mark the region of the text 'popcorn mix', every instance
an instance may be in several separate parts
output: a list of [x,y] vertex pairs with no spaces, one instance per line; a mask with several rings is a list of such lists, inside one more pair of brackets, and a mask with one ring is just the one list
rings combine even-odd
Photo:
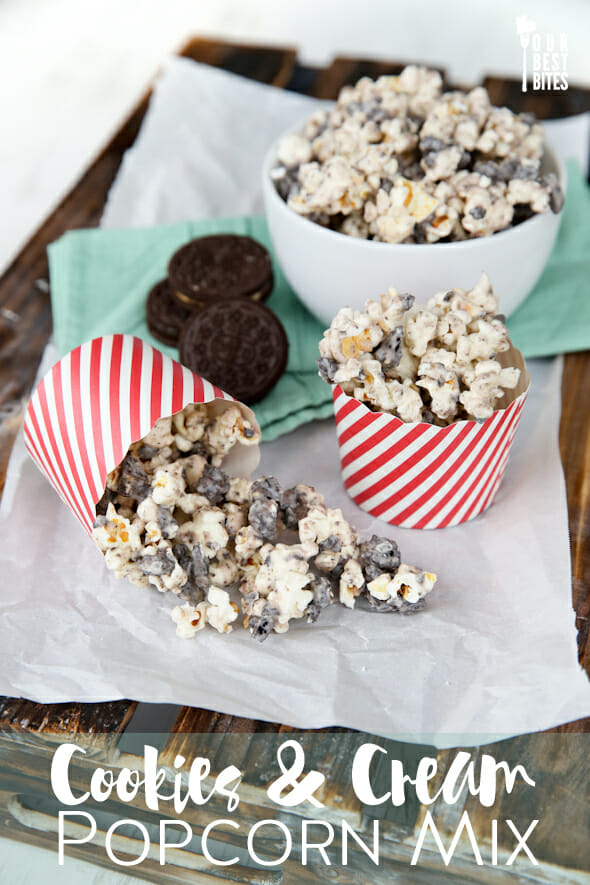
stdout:
[[494,108],[484,87],[477,87],[466,93],[459,90],[443,93],[441,75],[436,71],[408,65],[399,76],[383,76],[374,81],[366,77],[342,89],[332,110],[315,111],[300,132],[289,134],[278,143],[277,162],[271,173],[276,189],[291,209],[315,222],[351,236],[392,243],[437,243],[490,235],[545,211],[560,212],[564,198],[555,174],[541,175],[544,140],[543,129],[531,114],[515,114],[507,108]]
[[110,569],[139,586],[173,592],[182,602],[171,611],[179,637],[192,638],[208,624],[221,633],[229,633],[240,616],[255,638],[262,642],[271,632],[286,632],[293,618],[316,622],[322,609],[337,601],[351,609],[361,597],[376,611],[418,612],[436,580],[436,575],[402,563],[396,542],[375,536],[363,542],[339,509],[328,509],[321,494],[303,483],[284,491],[273,476],[252,481],[227,475],[219,466],[235,444],[252,445],[259,441],[259,433],[236,406],[228,406],[221,414],[213,415],[207,404],[192,404],[176,415],[159,419],[146,437],[132,445],[122,463],[109,475],[105,493],[98,506],[92,535]]
[[392,288],[377,301],[368,300],[363,311],[346,308],[339,311],[320,343],[319,375],[328,383],[339,384],[345,393],[365,403],[374,410],[393,414],[405,422],[424,422],[443,427],[457,420],[483,421],[491,416],[504,391],[517,387],[521,371],[515,367],[503,367],[496,357],[511,348],[503,316],[498,313],[498,301],[487,275],[483,274],[470,292],[457,288],[437,293],[422,307],[414,307],[414,297]]

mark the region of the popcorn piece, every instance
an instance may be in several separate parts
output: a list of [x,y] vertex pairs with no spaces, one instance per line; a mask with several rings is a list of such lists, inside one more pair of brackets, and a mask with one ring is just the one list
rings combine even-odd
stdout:
[[237,504],[245,504],[249,502],[249,496],[252,483],[250,480],[239,477],[229,477],[229,487],[225,495],[226,501]]
[[361,239],[367,239],[369,235],[369,226],[360,212],[351,212],[342,222],[339,229],[342,233]]
[[339,598],[340,602],[349,608],[353,608],[355,604],[356,599],[360,594],[365,582],[364,576],[360,565],[358,561],[354,559],[349,559],[346,563],[340,577],[339,586]]
[[246,616],[244,625],[249,628],[251,635],[259,642],[264,641],[274,629],[278,619],[279,614],[279,610],[265,599],[260,597],[255,593],[251,593],[242,603],[242,608]]
[[311,487],[303,484],[299,484],[294,487],[285,491],[282,496],[281,501],[281,516],[287,529],[297,530],[300,521],[306,517],[312,508],[324,506],[324,496]]
[[444,349],[431,348],[427,351],[420,362],[418,371],[419,379],[415,384],[428,391],[430,398],[430,408],[434,415],[444,420],[452,420],[456,415],[460,392],[459,378],[456,369],[456,355]]
[[157,450],[162,448],[171,447],[174,443],[174,437],[172,431],[172,421],[171,417],[161,417],[156,422],[151,430],[141,441],[145,446],[152,447]]
[[373,535],[370,539],[361,543],[359,561],[362,567],[364,576],[367,581],[372,581],[383,573],[394,573],[398,568],[401,561],[399,548],[395,542],[383,537]]
[[262,563],[254,580],[253,587],[257,594],[268,599],[268,603],[278,612],[274,626],[275,632],[285,632],[291,619],[303,617],[307,607],[314,597],[313,591],[306,588],[312,578],[305,549],[302,545],[266,544],[260,551]]
[[429,344],[436,336],[438,320],[437,315],[428,310],[422,309],[418,309],[406,318],[404,334],[405,341],[408,349],[413,355],[421,357],[424,355]]
[[510,345],[507,330],[503,322],[497,319],[486,320],[482,318],[473,323],[474,331],[458,338],[456,345],[457,362],[464,365],[480,360],[486,360],[495,355],[509,349]]
[[206,557],[211,558],[220,550],[227,546],[229,539],[225,526],[225,515],[223,510],[215,507],[199,509],[190,521],[185,522],[178,530],[177,537],[179,541],[193,546],[199,543]]
[[247,525],[248,519],[248,512],[246,506],[227,501],[222,506],[225,516],[225,527],[230,539],[235,537],[239,531]]
[[362,175],[357,172],[344,157],[333,155],[322,165],[314,161],[301,166],[298,175],[300,187],[297,193],[290,197],[288,205],[300,214],[308,214],[322,212],[332,215],[339,213],[346,215],[361,209],[369,190]]
[[492,107],[488,116],[481,135],[476,143],[476,150],[491,157],[506,157],[511,156],[530,159],[540,162],[542,156],[544,140],[542,127],[532,119],[527,118],[523,115],[516,115],[507,108],[496,108]]
[[389,386],[391,395],[392,410],[402,421],[410,423],[420,422],[422,418],[423,401],[417,388],[412,381],[406,379],[401,383],[397,381],[392,381]]
[[238,564],[229,550],[220,550],[209,562],[209,579],[212,584],[223,588],[231,586],[236,583],[240,575],[240,570]]
[[186,544],[174,543],[172,547],[172,551],[176,560],[186,576],[186,580],[182,587],[182,595],[193,602],[201,600],[210,583],[209,570],[209,562],[199,542],[190,547]]
[[293,133],[282,138],[278,145],[277,158],[281,163],[288,167],[297,166],[310,161],[312,157],[312,149],[309,140],[303,136]]
[[204,436],[204,442],[213,466],[218,468],[222,463],[224,458],[237,443],[246,446],[259,444],[260,438],[260,433],[243,415],[238,406],[230,406],[213,419],[207,426]]
[[197,606],[193,606],[188,603],[181,606],[176,606],[172,609],[171,614],[172,620],[177,624],[176,633],[180,638],[187,639],[194,638],[197,632],[203,629],[207,621],[206,611],[209,605],[205,602],[201,602]]
[[172,430],[174,433],[174,441],[178,449],[183,452],[188,452],[192,450],[197,442],[203,438],[207,424],[207,413],[206,406],[199,404],[191,404],[183,410],[172,417]]
[[152,497],[155,503],[161,505],[170,507],[174,506],[176,500],[184,494],[186,487],[186,483],[184,475],[184,463],[180,460],[170,464],[156,469],[152,483]]
[[105,516],[98,516],[95,522],[92,534],[93,539],[103,552],[112,549],[122,549],[131,553],[142,548],[140,533],[141,523],[133,523],[128,519],[118,515],[113,503],[109,503]]
[[331,581],[323,575],[312,579],[308,587],[313,593],[313,600],[306,606],[305,613],[308,622],[314,623],[319,617],[321,610],[333,604],[334,600],[334,589]]
[[235,538],[235,550],[238,560],[243,567],[253,560],[255,556],[265,542],[257,535],[252,526],[248,525],[238,531]]
[[436,581],[436,575],[402,563],[393,576],[384,574],[371,581],[367,586],[370,604],[377,603],[377,608],[381,611],[402,609],[407,605],[416,605],[432,590]]
[[[312,508],[304,518],[299,521],[299,533],[301,544],[308,556],[315,556],[315,565],[322,571],[333,571],[338,565],[355,556],[358,548],[358,536],[356,531],[343,517],[341,509],[329,509],[324,506],[317,506]],[[328,547],[324,546],[329,538],[330,542]]]
[[171,591],[176,594],[180,593],[182,588],[187,581],[187,576],[175,557],[172,548],[165,540],[159,544],[145,546],[143,554],[134,556],[134,561],[148,578],[151,583],[161,592]]
[[438,206],[436,199],[417,183],[400,177],[388,192],[382,188],[377,192],[375,203],[366,203],[364,216],[369,226],[369,232],[377,239],[385,242],[396,243],[403,242],[412,232],[415,225],[428,217]]
[[476,365],[474,369],[465,372],[465,382],[469,388],[460,394],[460,400],[469,414],[479,421],[485,420],[491,416],[495,406],[495,401],[504,395],[504,389],[511,389],[517,386],[520,374],[517,368],[502,368],[496,360],[483,360]]
[[207,623],[220,633],[228,633],[232,631],[232,623],[237,620],[239,614],[239,609],[236,603],[232,602],[228,592],[215,586],[210,586],[207,596],[207,602],[206,615]]

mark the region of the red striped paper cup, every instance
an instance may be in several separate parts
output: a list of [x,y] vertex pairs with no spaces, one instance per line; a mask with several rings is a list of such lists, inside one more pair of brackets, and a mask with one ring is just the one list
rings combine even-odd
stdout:
[[[236,402],[232,397],[137,337],[117,334],[98,338],[79,346],[57,362],[38,385],[27,408],[24,424],[25,444],[32,458],[90,535],[96,515],[96,505],[103,495],[108,474],[122,461],[130,445],[144,437],[159,418],[175,414],[191,403],[219,402],[214,408],[225,409],[224,401]],[[243,449],[233,460],[232,468],[247,476],[259,462],[258,447],[239,448]],[[248,419],[258,426],[251,409],[237,403]]]
[[501,483],[530,383],[530,378],[521,353],[513,347],[498,359],[505,366],[511,365],[522,369],[516,390],[506,391],[500,407],[485,422],[459,421],[442,428],[425,423],[405,423],[393,415],[371,411],[365,404],[345,394],[338,384],[333,387],[333,397],[343,480],[349,494],[358,506],[372,515],[400,527],[432,529],[456,525],[475,518],[491,505]]

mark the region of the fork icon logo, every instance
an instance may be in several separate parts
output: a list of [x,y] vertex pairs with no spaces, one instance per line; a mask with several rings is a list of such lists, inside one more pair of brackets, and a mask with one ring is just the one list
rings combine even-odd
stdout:
[[[568,89],[567,72],[567,61],[568,43],[567,34],[562,33],[558,35],[548,32],[543,35],[538,31],[536,22],[530,19],[526,15],[516,16],[516,29],[522,51],[522,92],[526,93],[532,84],[533,91],[546,90],[564,90]],[[529,68],[531,75],[531,82],[529,82]]]
[[525,16],[516,16],[516,28],[518,33],[523,54],[522,61],[522,91],[527,93],[527,50],[529,46],[531,34],[536,31],[536,23]]

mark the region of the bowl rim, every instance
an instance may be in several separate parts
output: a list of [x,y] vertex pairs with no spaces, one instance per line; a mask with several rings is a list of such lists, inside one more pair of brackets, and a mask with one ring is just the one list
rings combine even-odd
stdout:
[[[539,226],[547,223],[547,218],[561,220],[564,208],[558,213],[539,213],[515,226],[497,232],[487,236],[476,237],[454,242],[438,243],[390,243],[351,236],[319,225],[290,208],[287,203],[278,193],[270,176],[279,141],[286,136],[300,131],[307,118],[295,126],[290,127],[273,140],[265,155],[262,166],[262,184],[264,197],[274,202],[295,224],[306,225],[306,229],[310,231],[310,224],[315,229],[317,236],[321,236],[335,243],[348,241],[352,248],[378,250],[410,250],[415,255],[417,250],[431,249],[435,247],[440,250],[459,252],[466,249],[489,248],[489,244],[503,242],[509,237],[522,236],[522,230],[530,232],[534,225]],[[566,199],[567,183],[567,171],[562,159],[545,140],[544,153],[556,168],[559,183]]]

